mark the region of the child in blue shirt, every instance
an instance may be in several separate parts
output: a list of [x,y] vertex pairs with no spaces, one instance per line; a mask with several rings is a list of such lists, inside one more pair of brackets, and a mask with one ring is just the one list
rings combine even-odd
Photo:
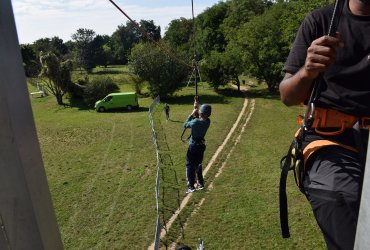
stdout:
[[[194,104],[194,109],[191,115],[187,119],[184,124],[184,128],[191,128],[191,136],[189,140],[189,145],[186,157],[186,173],[188,189],[187,194],[198,190],[204,189],[204,181],[202,171],[202,163],[204,152],[206,148],[205,141],[205,136],[208,129],[210,125],[211,106],[207,104],[203,104],[198,110],[198,103],[196,97]],[[197,175],[198,182],[197,189],[195,189],[195,175]]]

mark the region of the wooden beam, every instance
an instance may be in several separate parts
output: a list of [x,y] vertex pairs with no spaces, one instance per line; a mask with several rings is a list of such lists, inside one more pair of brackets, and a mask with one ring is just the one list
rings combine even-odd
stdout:
[[61,239],[48,186],[35,126],[23,67],[12,8],[10,0],[1,0],[0,5],[0,133],[0,249],[25,249],[36,250],[51,249],[55,250],[64,249]]

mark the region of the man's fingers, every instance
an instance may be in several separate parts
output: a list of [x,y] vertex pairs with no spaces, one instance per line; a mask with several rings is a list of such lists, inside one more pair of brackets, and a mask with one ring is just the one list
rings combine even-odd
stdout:
[[327,46],[332,47],[343,47],[344,45],[342,41],[341,42],[339,33],[335,35],[337,36],[336,37],[328,36],[323,36],[313,41],[312,44],[313,45]]

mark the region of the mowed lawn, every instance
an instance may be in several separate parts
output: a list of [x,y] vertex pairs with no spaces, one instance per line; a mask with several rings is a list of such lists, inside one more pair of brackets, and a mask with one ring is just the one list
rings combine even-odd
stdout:
[[[132,112],[120,111],[116,112],[98,113],[77,103],[59,107],[54,96],[46,97],[30,97],[46,172],[65,249],[146,249],[154,239],[156,214],[155,207],[155,192],[156,160],[148,114],[148,108],[152,101],[148,96],[139,99],[140,108]],[[243,104],[244,98],[234,90],[226,88],[217,93],[206,86],[199,86],[200,103],[208,102],[213,106],[212,125],[207,135],[208,146],[205,156],[206,163],[222,142],[236,119]],[[173,98],[166,100],[171,108],[171,121],[163,124],[171,151],[171,155],[184,195],[186,190],[185,165],[185,156],[188,145],[180,140],[183,122],[192,110],[195,87],[188,87],[178,92]],[[119,82],[121,90],[133,90],[133,86],[124,81]],[[113,72],[115,77],[123,72]],[[34,87],[30,86],[30,91],[35,91]],[[109,76],[108,72],[103,74]]]
[[321,249],[325,249],[325,242],[312,214],[311,209],[304,195],[299,192],[294,181],[293,172],[289,173],[287,186],[288,194],[289,218],[291,238],[283,240],[280,232],[278,190],[280,174],[279,161],[286,152],[298,126],[295,121],[295,117],[304,111],[303,107],[295,107],[289,108],[284,106],[277,95],[269,95],[265,89],[252,88],[250,96],[256,99],[255,110],[240,141],[231,155],[221,175],[214,180],[213,189],[202,195],[204,201],[199,210],[188,219],[182,243],[190,246],[195,249],[199,238],[203,239],[205,249]]

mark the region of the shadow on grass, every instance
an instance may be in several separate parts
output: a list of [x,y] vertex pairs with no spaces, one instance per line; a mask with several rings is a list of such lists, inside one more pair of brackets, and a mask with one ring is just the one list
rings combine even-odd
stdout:
[[274,100],[280,100],[280,97],[279,92],[276,92],[272,93],[267,90],[269,89],[249,89],[251,90],[247,91],[247,96],[253,98],[269,99]]
[[84,99],[76,98],[70,98],[68,104],[64,104],[65,107],[68,108],[78,108],[80,110],[86,110],[93,109],[87,105],[83,100]]
[[[94,111],[96,110],[92,107],[87,105],[83,100],[83,99],[74,98],[70,98],[68,104],[64,104],[64,108],[76,108],[79,110],[89,110]],[[148,112],[149,108],[147,107],[138,107],[140,108],[135,108],[132,110],[128,110],[124,108],[120,109],[110,110],[105,111],[104,113],[123,113],[142,112]]]
[[126,74],[130,73],[129,71],[119,70],[102,70],[104,71],[99,71],[91,73],[94,75],[101,75],[116,74]]
[[117,109],[107,110],[103,112],[98,112],[101,113],[133,113],[144,112],[148,112],[149,110],[149,108],[147,107],[138,107],[140,108],[135,108],[131,110],[123,109]]
[[[199,102],[202,103],[209,103],[228,104],[229,102],[226,97],[239,97],[243,98],[243,94],[235,90],[231,90],[225,89],[226,90],[221,90],[217,91],[220,95],[221,96],[209,95],[200,95],[199,98]],[[194,95],[183,95],[179,96],[174,96],[161,99],[161,102],[170,104],[174,104],[181,105],[190,104],[194,102]]]

